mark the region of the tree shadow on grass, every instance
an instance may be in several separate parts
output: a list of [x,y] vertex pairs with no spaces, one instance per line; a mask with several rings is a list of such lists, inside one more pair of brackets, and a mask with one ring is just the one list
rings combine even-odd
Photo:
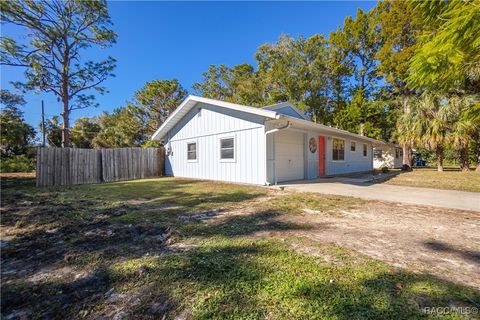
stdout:
[[[384,265],[377,262],[371,265],[327,265],[318,262],[320,258],[308,257],[292,251],[284,244],[274,241],[256,240],[245,238],[232,239],[220,234],[201,246],[151,257],[140,255],[126,255],[120,260],[105,262],[89,276],[69,282],[45,282],[38,284],[26,282],[16,287],[11,284],[4,284],[2,288],[2,313],[7,314],[15,310],[35,310],[37,317],[67,317],[80,318],[80,310],[89,310],[89,318],[93,319],[110,304],[107,292],[111,288],[128,284],[143,288],[140,294],[135,295],[136,302],[119,310],[129,317],[141,318],[163,318],[172,319],[180,314],[190,314],[197,319],[249,318],[255,319],[268,317],[290,319],[328,318],[343,319],[408,319],[426,317],[421,308],[453,306],[470,307],[475,306],[474,301],[480,301],[480,292],[427,275],[421,275],[405,272],[386,271]],[[161,300],[161,308],[154,308]]]
[[[162,318],[163,314],[171,318],[186,310],[196,318],[265,318],[270,316],[274,318],[391,318],[424,317],[418,307],[447,303],[465,304],[479,299],[477,292],[428,276],[420,276],[407,273],[387,273],[372,267],[364,276],[353,267],[332,266],[325,270],[312,258],[306,258],[289,250],[282,243],[259,241],[253,238],[241,239],[259,232],[293,231],[308,229],[308,225],[298,224],[278,219],[281,214],[272,210],[265,210],[247,215],[234,215],[211,221],[184,223],[179,219],[179,215],[191,214],[209,203],[238,203],[258,197],[242,191],[213,193],[206,191],[190,191],[183,189],[172,181],[156,200],[147,204],[126,205],[124,201],[104,209],[102,199],[75,199],[74,211],[66,203],[55,204],[56,199],[26,199],[26,201],[44,201],[45,211],[28,213],[32,218],[31,225],[59,220],[60,226],[52,230],[29,230],[17,236],[2,253],[2,270],[16,268],[16,274],[2,279],[2,314],[7,315],[20,310],[26,310],[31,318],[78,318],[86,316],[80,311],[88,310],[87,318],[96,318],[97,313],[113,303],[107,293],[114,287],[142,287],[141,293],[133,297],[138,301],[119,310],[134,318]],[[82,269],[82,259],[93,257],[99,261],[94,263],[86,262],[89,272],[79,278],[48,279],[36,282],[30,280],[41,269],[66,265]],[[184,250],[172,251],[165,247],[163,239],[169,226],[179,230],[183,238],[200,237],[206,244]],[[164,220],[148,223],[139,219],[131,224],[117,221],[126,215],[141,215],[143,209],[154,209],[161,205],[181,205],[186,209],[159,211]],[[112,266],[131,263],[129,271],[117,273]],[[333,271],[347,278],[330,283],[324,279],[334,278]],[[7,225],[12,225],[16,212],[12,211]],[[435,290],[416,290],[424,286]],[[467,291],[468,299],[458,293]]]
[[278,232],[293,231],[308,230],[314,227],[310,225],[287,221],[284,221],[277,219],[283,215],[276,210],[264,210],[245,215],[229,216],[215,223],[207,224],[199,222],[195,223],[195,222],[188,224],[183,227],[184,233],[190,236],[201,236],[205,237],[212,236],[219,236],[230,237],[247,236],[252,235],[258,232]]
[[424,241],[424,246],[433,251],[449,253],[460,257],[466,261],[476,263],[474,264],[480,265],[480,251],[466,250],[456,247],[440,241],[434,240]]
[[430,275],[412,273],[401,271],[397,272],[380,272],[364,279],[360,279],[354,282],[338,282],[318,284],[311,283],[302,287],[296,291],[297,297],[308,300],[314,308],[325,308],[327,317],[338,319],[408,319],[427,318],[429,310],[436,307],[477,307],[476,303],[480,302],[480,293],[470,288],[461,286]]
[[[132,260],[155,254],[168,254],[169,250],[165,245],[169,240],[166,236],[172,226],[181,232],[183,238],[197,236],[224,237],[247,236],[259,231],[282,231],[306,229],[304,225],[275,221],[276,213],[266,211],[247,216],[233,216],[217,224],[211,225],[200,223],[183,224],[177,219],[180,212],[176,211],[167,223],[145,223],[131,224],[111,223],[107,214],[103,219],[78,223],[71,223],[50,231],[34,230],[18,236],[2,252],[2,268],[6,273],[13,269],[14,275],[9,277],[9,282],[2,285],[2,296],[7,298],[2,300],[2,313],[7,314],[20,309],[38,310],[43,316],[73,315],[79,311],[78,306],[99,304],[103,303],[102,296],[108,288],[115,284],[98,268],[88,277],[97,280],[72,280],[68,282],[64,279],[57,280],[49,278],[39,281],[31,280],[46,272],[54,273],[56,269],[66,266],[78,270],[82,265],[83,260],[92,258],[98,260],[96,264],[105,268],[114,261],[123,260]],[[88,292],[98,298],[96,302],[81,294],[73,293],[77,290]],[[176,237],[181,235],[169,233],[169,237]],[[228,254],[233,258],[235,252],[230,250]],[[111,212],[118,212],[119,209],[112,208]],[[170,302],[168,308],[173,308]]]

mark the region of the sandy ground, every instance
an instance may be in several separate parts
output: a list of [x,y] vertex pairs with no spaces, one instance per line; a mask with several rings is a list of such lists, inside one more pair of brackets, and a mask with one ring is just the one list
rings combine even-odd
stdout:
[[[464,284],[476,288],[480,288],[480,213],[476,212],[437,208],[424,206],[418,206],[387,202],[369,202],[359,210],[344,211],[340,214],[326,214],[305,208],[303,215],[288,215],[281,218],[296,222],[307,222],[313,225],[313,229],[291,232],[296,236],[302,236],[312,241],[335,244],[353,249],[369,256],[386,262],[400,268],[433,274],[447,280]],[[288,236],[274,231],[271,235]]]
[[[285,239],[291,236],[305,238],[306,247],[296,248],[303,253],[317,255],[318,246],[314,243],[327,243],[349,248],[371,257],[388,263],[396,267],[416,272],[432,274],[446,280],[480,289],[480,212],[431,207],[391,202],[369,201],[361,209],[345,210],[340,213],[326,213],[304,208],[304,214],[283,215],[275,218],[284,222],[307,223],[313,227],[304,230],[284,231],[260,231],[255,234],[260,237],[276,237]],[[253,202],[251,207],[224,212],[205,222],[215,224],[224,219],[229,219],[235,215],[252,215],[258,210]],[[266,202],[270,199],[266,197],[255,200],[257,203]],[[308,246],[308,241],[312,241],[312,246]]]

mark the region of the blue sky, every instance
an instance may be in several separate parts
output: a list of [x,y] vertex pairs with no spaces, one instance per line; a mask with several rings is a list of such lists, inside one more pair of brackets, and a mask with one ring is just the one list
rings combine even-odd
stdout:
[[[253,55],[261,44],[275,42],[281,34],[309,36],[318,33],[327,35],[342,24],[346,16],[355,16],[357,8],[368,10],[374,6],[375,2],[358,1],[354,2],[225,2],[143,2],[124,1],[109,3],[109,9],[118,37],[117,43],[110,49],[91,49],[84,55],[96,59],[100,59],[110,55],[117,59],[116,77],[111,78],[104,83],[109,92],[104,95],[96,95],[100,107],[74,111],[71,121],[82,116],[94,116],[124,105],[147,80],[176,78],[192,94],[192,84],[200,80],[210,64],[222,64],[233,65],[241,63],[255,63]],[[60,115],[61,105],[52,94],[25,94],[27,104],[24,108],[26,120],[37,128],[40,121],[40,101],[44,99],[47,116]],[[21,81],[23,77],[23,70],[19,68],[1,66],[1,88],[11,89],[10,81]],[[3,36],[21,37],[25,32],[15,27],[4,25],[1,32]]]

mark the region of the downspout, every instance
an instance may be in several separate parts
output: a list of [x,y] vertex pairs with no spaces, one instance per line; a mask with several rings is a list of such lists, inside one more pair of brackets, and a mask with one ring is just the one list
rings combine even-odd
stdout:
[[[265,140],[267,144],[267,135],[283,130],[287,129],[292,126],[291,125],[290,120],[289,122],[288,120],[286,125],[282,127],[269,130],[265,132]],[[273,170],[275,181],[275,185],[277,185],[276,169],[275,158],[275,140],[273,143]],[[265,185],[271,185],[271,184],[268,180],[267,182],[266,180]],[[268,173],[268,160],[267,163],[266,173]]]

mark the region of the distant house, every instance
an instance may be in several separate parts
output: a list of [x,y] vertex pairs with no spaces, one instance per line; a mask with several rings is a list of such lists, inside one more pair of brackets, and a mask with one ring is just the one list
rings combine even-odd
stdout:
[[402,168],[403,160],[403,149],[398,145],[390,143],[384,143],[381,145],[375,145],[373,149],[373,165],[375,169],[381,169],[382,167],[386,167],[390,169],[397,168]]
[[256,108],[194,96],[189,96],[169,117],[153,135],[151,139],[163,141],[166,148],[165,170],[167,175],[214,180],[227,181],[262,185],[294,180],[313,179],[318,177],[358,172],[371,171],[373,167],[373,145],[381,142],[367,137],[312,122],[292,104],[287,102],[261,108]]

